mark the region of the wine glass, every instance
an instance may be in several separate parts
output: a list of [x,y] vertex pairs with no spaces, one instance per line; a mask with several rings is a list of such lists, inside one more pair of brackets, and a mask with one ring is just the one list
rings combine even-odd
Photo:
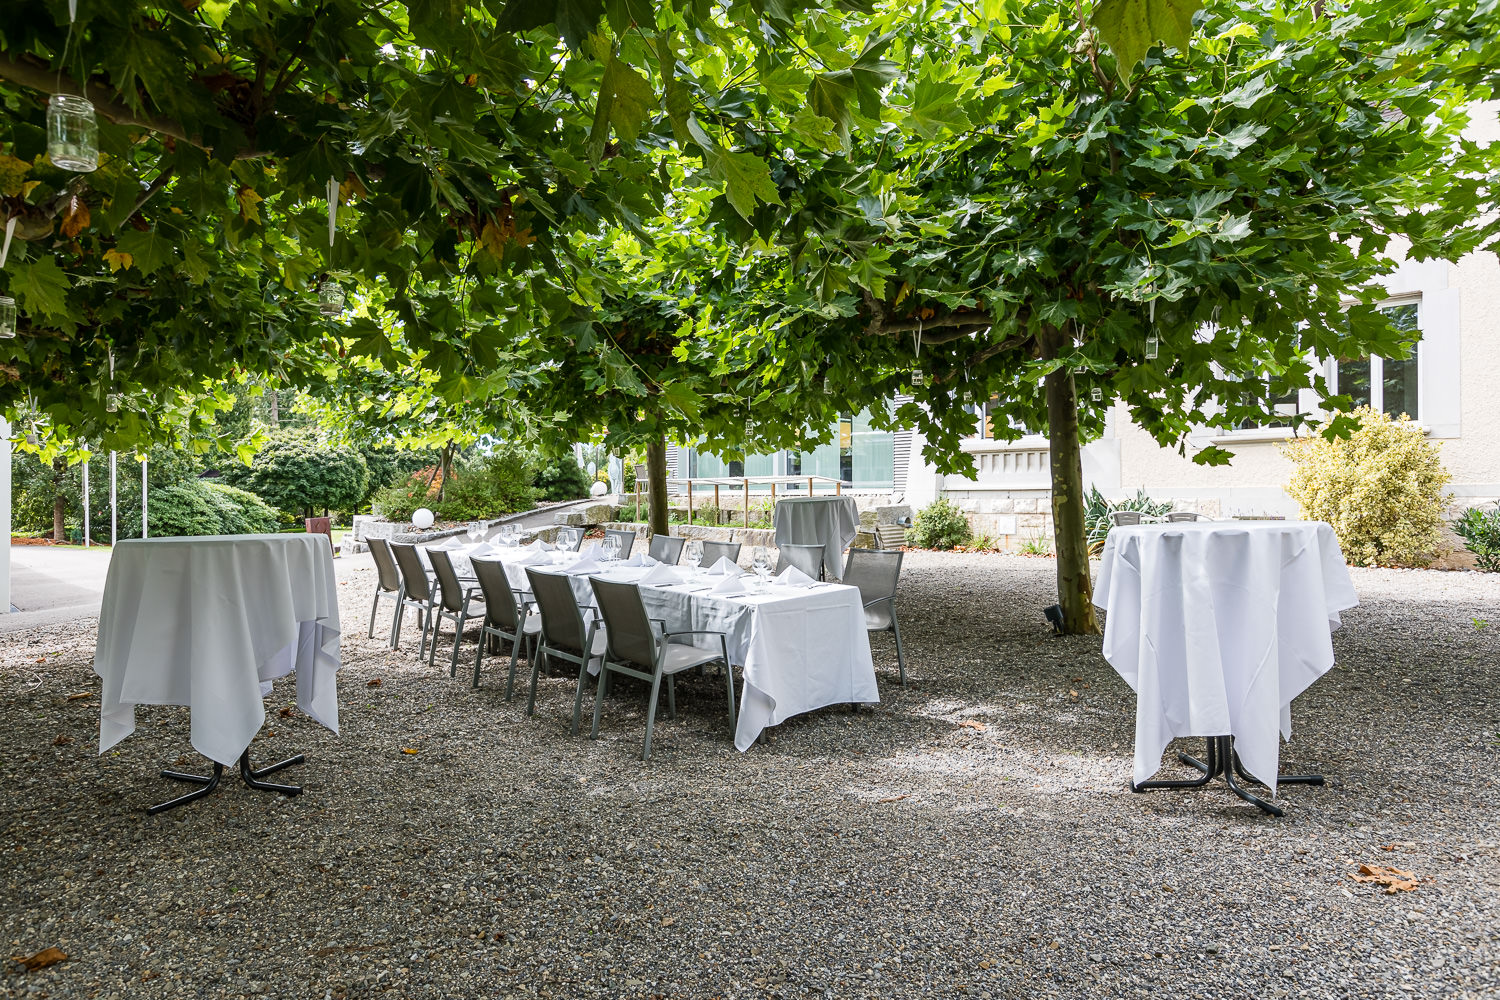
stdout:
[[605,562],[609,563],[613,563],[617,561],[619,557],[620,547],[620,541],[617,537],[611,536],[607,536],[602,543],[602,552]]
[[768,586],[773,563],[768,549],[762,546],[757,546],[754,550],[752,561],[752,568],[760,583],[761,590]]
[[700,570],[703,551],[703,544],[701,540],[694,538],[688,540],[684,546],[684,562],[690,573],[696,577]]

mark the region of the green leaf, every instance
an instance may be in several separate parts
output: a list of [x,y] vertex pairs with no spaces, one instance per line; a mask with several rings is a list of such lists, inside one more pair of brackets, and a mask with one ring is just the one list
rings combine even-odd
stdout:
[[172,242],[156,228],[144,231],[127,229],[121,233],[117,241],[119,251],[132,255],[135,268],[145,275],[149,275],[163,267],[172,264],[176,258],[175,249]]
[[66,294],[71,285],[71,281],[51,256],[45,256],[32,263],[11,263],[9,267],[11,273],[10,292],[17,297],[21,311],[52,316],[65,315],[67,311]]
[[1128,78],[1134,67],[1142,61],[1151,47],[1158,42],[1184,50],[1189,46],[1192,16],[1203,5],[1197,0],[1100,0],[1092,13],[1091,22],[1101,38],[1116,57],[1118,73],[1122,79]]
[[815,114],[833,122],[835,134],[838,138],[840,151],[848,152],[850,148],[850,128],[853,116],[848,104],[850,97],[854,95],[855,89],[849,77],[845,74],[823,73],[814,77],[808,89],[808,108]]
[[702,409],[703,397],[686,382],[677,381],[668,383],[663,387],[660,399],[663,405],[679,412],[689,419],[696,419]]
[[834,120],[817,113],[809,106],[802,106],[788,122],[788,129],[796,136],[811,144],[831,153],[843,152],[847,134],[842,139],[837,125]]
[[726,197],[739,214],[748,219],[754,211],[757,201],[775,205],[782,204],[776,185],[771,179],[768,165],[764,160],[752,153],[744,152],[733,152],[722,155],[719,160],[726,185]]
[[925,139],[933,139],[945,131],[958,132],[972,127],[972,121],[960,105],[959,99],[960,89],[957,84],[939,82],[925,79],[918,82],[913,93],[913,103],[907,120],[909,128]]
[[611,126],[623,141],[633,141],[638,137],[642,125],[649,113],[656,96],[649,82],[637,71],[611,53],[601,83],[592,130],[589,137],[589,149],[591,160],[597,163],[602,156]]
[[617,37],[623,37],[628,29],[633,25],[646,29],[654,28],[656,23],[654,6],[651,0],[606,0],[606,15]]

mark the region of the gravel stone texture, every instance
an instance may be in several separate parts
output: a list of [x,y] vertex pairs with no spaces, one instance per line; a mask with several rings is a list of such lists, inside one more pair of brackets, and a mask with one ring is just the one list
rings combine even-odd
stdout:
[[[307,789],[291,800],[227,780],[213,797],[155,818],[143,809],[184,789],[155,776],[160,767],[204,768],[188,747],[185,709],[141,707],[136,734],[100,757],[92,620],[0,638],[0,713],[7,746],[0,760],[0,943],[7,957],[58,946],[70,959],[31,973],[5,962],[0,993],[9,997],[554,998],[966,997],[1407,998],[1500,996],[1500,579],[1472,573],[1353,569],[1361,600],[1335,635],[1338,665],[1294,704],[1295,740],[1283,750],[1283,767],[1322,770],[1326,788],[1285,787],[1282,820],[1263,815],[1216,783],[1201,791],[1130,793],[1134,697],[1102,658],[1098,637],[1050,638],[1040,609],[1053,601],[1053,561],[1010,556],[909,552],[899,602],[912,686],[900,689],[889,634],[872,636],[884,701],[855,713],[842,706],[793,719],[745,755],[734,751],[714,677],[680,683],[678,721],[661,720],[650,763],[639,761],[643,696],[620,684],[610,697],[599,741],[568,736],[572,678],[546,678],[535,719],[503,697],[503,671],[488,668],[479,691],[416,660],[414,634],[397,653],[364,636],[374,575],[367,560],[342,560],[341,736],[335,737],[295,711],[292,679],[278,681],[252,755],[258,764],[305,751],[308,765],[283,773]],[[1421,879],[1416,891],[1392,895],[1349,878],[1360,863],[1396,865]]]

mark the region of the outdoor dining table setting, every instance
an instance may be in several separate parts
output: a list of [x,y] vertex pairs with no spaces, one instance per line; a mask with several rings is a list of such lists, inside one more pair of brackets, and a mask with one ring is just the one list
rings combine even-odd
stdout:
[[762,549],[754,555],[750,573],[725,558],[707,568],[697,568],[691,546],[683,565],[667,565],[641,552],[620,560],[605,543],[591,543],[576,553],[538,540],[523,546],[509,540],[465,543],[456,537],[441,545],[462,580],[472,575],[472,558],[498,560],[515,590],[528,590],[527,568],[566,575],[581,608],[595,603],[589,577],[639,585],[646,608],[670,632],[724,632],[730,661],[743,668],[744,681],[734,743],[741,752],[752,746],[763,730],[796,715],[831,705],[878,703],[879,695],[861,595],[858,587],[814,580],[793,566],[772,577],[770,554]]

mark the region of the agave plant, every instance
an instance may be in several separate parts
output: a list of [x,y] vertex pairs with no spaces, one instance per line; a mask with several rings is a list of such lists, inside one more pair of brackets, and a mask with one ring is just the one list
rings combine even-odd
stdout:
[[1111,502],[1104,497],[1096,487],[1092,487],[1086,501],[1085,520],[1089,551],[1091,555],[1097,555],[1102,549],[1109,531],[1113,524],[1111,514],[1115,511],[1138,511],[1147,516],[1160,517],[1174,510],[1171,501],[1155,501],[1148,497],[1143,488],[1138,491],[1135,497]]

